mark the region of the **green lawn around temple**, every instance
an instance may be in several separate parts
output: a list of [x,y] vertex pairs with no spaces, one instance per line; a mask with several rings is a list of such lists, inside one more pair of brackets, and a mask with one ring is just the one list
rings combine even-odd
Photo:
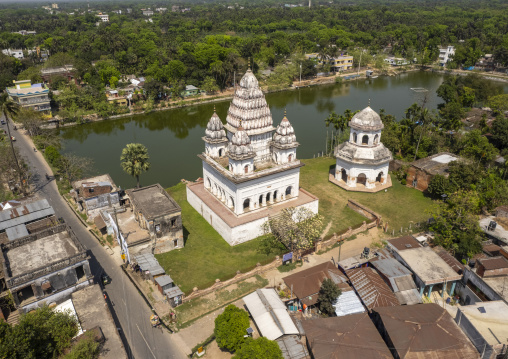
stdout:
[[358,220],[361,216],[356,217],[351,214],[355,212],[346,207],[348,199],[353,199],[381,215],[383,220],[388,222],[390,233],[393,228],[397,232],[402,227],[407,228],[411,224],[424,221],[430,217],[427,211],[435,206],[437,203],[418,190],[404,186],[397,181],[396,177],[392,175],[392,187],[385,192],[371,193],[353,192],[347,191],[330,182],[328,178],[330,167],[335,165],[335,159],[327,157],[321,157],[302,161],[306,165],[301,169],[300,186],[320,198],[319,204],[320,212],[325,218],[325,223],[332,221],[332,225],[328,233],[340,232]]
[[[184,229],[185,247],[156,256],[162,266],[187,295],[196,287],[203,289],[212,285],[216,279],[225,280],[234,276],[237,271],[245,272],[255,267],[258,262],[265,264],[274,259],[275,253],[267,255],[258,251],[260,238],[232,247],[216,232],[186,200],[186,185],[181,183],[167,190],[182,208],[182,217]],[[330,224],[327,234],[338,233],[348,228],[361,224],[366,218],[346,207],[347,201],[350,197],[378,213],[389,223],[389,228],[397,231],[403,225],[406,229],[409,224],[425,220],[429,216],[425,212],[435,204],[418,190],[405,187],[393,178],[393,187],[386,192],[370,193],[348,192],[328,181],[328,173],[335,160],[330,158],[302,159],[305,164],[301,171],[300,186],[319,198],[319,212],[324,217],[323,228]]]
[[182,208],[182,216],[185,244],[184,248],[175,250],[156,256],[161,265],[185,294],[191,293],[194,286],[203,289],[213,285],[216,279],[225,280],[235,276],[237,271],[246,272],[255,267],[257,263],[265,264],[273,260],[277,254],[267,255],[258,251],[260,238],[235,246],[230,246],[213,228],[186,200],[186,185],[181,183],[167,190]]

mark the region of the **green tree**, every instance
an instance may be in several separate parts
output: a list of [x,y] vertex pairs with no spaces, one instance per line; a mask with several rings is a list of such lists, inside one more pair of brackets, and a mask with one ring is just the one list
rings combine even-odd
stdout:
[[328,316],[332,316],[335,312],[333,305],[341,294],[341,290],[331,279],[325,278],[322,282],[319,292],[318,297],[317,304],[321,312]]
[[4,321],[0,321],[0,357],[3,358],[23,359],[27,358],[40,359],[50,359],[58,357],[65,349],[69,347],[73,336],[77,334],[77,324],[74,318],[66,313],[56,312],[47,307],[43,307],[22,316],[18,325],[12,326]]
[[263,224],[262,228],[272,244],[272,248],[280,248],[280,242],[289,250],[304,250],[312,247],[321,234],[322,226],[322,216],[314,213],[308,209],[304,208],[297,208],[291,207],[282,210],[278,216],[272,217]]
[[493,142],[499,150],[508,150],[508,118],[504,117],[498,116],[492,124],[491,133],[492,131],[492,140]]
[[246,331],[249,326],[249,317],[246,311],[231,304],[226,307],[223,313],[218,316],[215,320],[215,325],[214,332],[218,346],[223,349],[233,352],[238,351],[245,341],[244,335],[246,335]]
[[40,69],[36,67],[30,67],[25,70],[19,73],[17,77],[18,80],[31,80],[32,83],[38,83],[42,82],[42,79]]
[[95,338],[93,332],[87,332],[84,334],[84,338],[80,338],[80,339],[77,343],[73,345],[69,353],[64,355],[62,359],[94,359],[98,357],[100,352],[100,347],[99,343],[95,341]]
[[495,159],[498,154],[497,150],[479,130],[474,130],[466,133],[458,142],[457,147],[459,154],[465,157],[470,158],[483,163],[488,163]]
[[0,98],[0,108],[3,115],[6,120],[7,131],[12,152],[13,157],[15,160],[16,165],[19,177],[20,185],[24,189],[22,174],[18,158],[15,151],[10,130],[9,119],[14,117],[18,114],[20,109],[19,105],[11,100],[5,91]]
[[432,177],[427,190],[432,196],[436,198],[441,198],[442,194],[447,194],[449,191],[449,187],[448,180],[445,176],[438,174],[437,174]]
[[496,115],[503,115],[505,111],[508,111],[508,94],[500,94],[502,95],[497,95],[493,96],[488,99],[488,105]]
[[233,359],[261,359],[259,358],[268,359],[283,359],[282,351],[278,345],[275,341],[271,341],[264,337],[262,337],[255,339],[248,338],[246,341],[236,353],[233,357]]
[[202,87],[203,90],[207,92],[207,94],[213,94],[220,90],[214,78],[210,77],[206,77],[204,81],[201,87]]
[[479,218],[477,214],[480,210],[480,199],[478,195],[475,191],[466,191],[460,190],[450,196],[447,201],[431,212],[432,219],[428,229],[435,233],[435,243],[462,255],[462,256],[471,258],[474,254],[481,252],[482,247],[481,242],[485,236],[478,223]]
[[143,145],[139,143],[129,143],[123,150],[120,158],[122,169],[127,173],[132,176],[136,178],[137,182],[137,187],[140,188],[140,184],[139,177],[142,173],[148,171],[151,165],[149,161],[149,157],[147,148]]
[[117,86],[119,81],[118,77],[114,76],[112,76],[109,80],[110,87],[113,89],[115,89]]

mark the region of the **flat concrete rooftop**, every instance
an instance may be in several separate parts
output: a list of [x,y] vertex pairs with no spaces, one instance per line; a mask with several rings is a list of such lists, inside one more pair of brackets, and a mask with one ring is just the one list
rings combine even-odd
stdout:
[[171,197],[159,184],[149,186],[137,189],[131,189],[126,191],[131,200],[138,208],[143,213],[144,217],[148,220],[159,217],[164,215],[181,211],[181,209],[177,203]]
[[462,275],[457,274],[440,256],[428,247],[422,247],[418,248],[409,249],[398,252],[399,254],[415,274],[427,285],[459,280],[462,278]]
[[500,276],[486,277],[482,278],[485,283],[489,286],[502,297],[506,301],[508,301],[508,276],[504,275],[506,276]]
[[78,188],[84,183],[91,182],[89,183],[108,182],[111,184],[112,188],[112,192],[116,191],[117,189],[116,185],[115,184],[109,174],[103,174],[93,177],[92,177],[85,179],[79,180],[72,183],[72,187],[75,189]]
[[[502,301],[492,301],[486,302],[476,303],[472,305],[465,306],[461,306],[460,309],[490,345],[496,346],[501,345],[500,340],[503,339],[508,338],[508,305]],[[483,308],[482,312],[480,312],[479,308]]]
[[118,224],[123,235],[126,241],[129,245],[144,239],[149,239],[150,236],[148,231],[141,228],[135,218],[134,213],[129,210],[123,212],[118,212],[117,215]]
[[114,359],[126,358],[126,353],[111,314],[106,304],[101,291],[99,285],[92,285],[72,293],[71,297],[78,317],[79,322],[83,330],[89,330],[99,325],[106,339],[99,358],[110,358]]
[[74,242],[67,231],[63,231],[46,237],[44,237],[15,248],[9,249],[5,253],[9,262],[9,267],[13,277],[27,273],[33,270],[56,262],[78,254],[80,250]]

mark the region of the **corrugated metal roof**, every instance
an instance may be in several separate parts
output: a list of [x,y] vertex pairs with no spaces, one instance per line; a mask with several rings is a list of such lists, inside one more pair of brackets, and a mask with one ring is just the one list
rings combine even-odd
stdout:
[[408,359],[471,359],[480,357],[478,352],[445,309],[434,303],[429,304],[390,307],[375,308],[374,312],[379,316],[379,324],[385,330],[385,334],[397,352],[397,357]]
[[23,224],[19,224],[19,225],[12,227],[6,229],[6,232],[8,239],[12,241],[19,238],[22,238],[29,235],[28,231],[25,225]]
[[178,286],[177,286],[164,290],[164,294],[169,298],[173,298],[184,294]]
[[375,307],[396,306],[401,305],[391,290],[378,273],[376,273],[372,268],[368,267],[366,268],[359,268],[346,271],[346,273],[350,280],[354,288],[367,308],[371,309]]
[[156,278],[155,279],[156,283],[162,287],[163,287],[169,284],[173,283],[173,282],[172,278],[168,275],[163,275]]
[[453,270],[459,274],[462,274],[464,271],[464,265],[457,260],[457,259],[450,255],[447,251],[443,249],[443,250],[438,253],[438,254]]
[[354,291],[350,290],[351,291],[344,292],[340,295],[336,303],[332,306],[335,308],[335,312],[338,317],[347,315],[352,314],[365,312],[365,308],[358,297]]
[[153,275],[157,275],[166,273],[165,272],[163,268],[162,268],[153,254],[149,253],[143,253],[145,254],[141,254],[134,256],[134,259],[138,264],[142,271],[148,271]]
[[51,207],[46,199],[38,201],[26,204],[27,205],[15,207],[4,211],[0,211],[0,231],[12,227],[22,224],[40,219],[55,214],[53,208]]
[[319,290],[324,279],[328,278],[334,281],[335,284],[346,283],[347,279],[332,262],[326,262],[283,278],[286,286],[290,288],[293,287],[293,292],[301,301],[305,300],[305,304],[312,305],[316,303]]
[[275,340],[283,335],[290,334],[299,334],[299,332],[292,320],[285,306],[274,289],[268,288],[262,288],[264,289],[259,289],[243,298],[243,300],[247,308],[254,320],[262,335],[263,336],[270,340]]
[[381,273],[387,278],[391,278],[403,276],[412,275],[412,272],[394,258],[387,258],[381,259],[375,261],[371,261],[372,265]]
[[302,321],[309,348],[312,352],[313,357],[322,359],[331,358],[364,359],[368,358],[385,359],[394,359],[386,344],[373,323],[367,314],[353,314],[341,317],[322,318]]
[[282,352],[284,359],[305,359],[310,357],[305,346],[302,342],[297,336],[293,335],[286,335],[276,341],[280,348]]
[[419,304],[423,303],[422,297],[417,289],[411,289],[409,290],[405,290],[394,293],[397,298],[401,304],[402,305],[410,305]]
[[485,258],[479,259],[478,262],[487,270],[493,270],[505,268],[508,268],[508,261],[504,257],[498,256],[499,257]]
[[409,290],[418,288],[416,286],[416,285],[413,280],[411,275],[407,275],[407,276],[398,277],[389,279],[391,284],[392,284],[393,291],[396,292]]

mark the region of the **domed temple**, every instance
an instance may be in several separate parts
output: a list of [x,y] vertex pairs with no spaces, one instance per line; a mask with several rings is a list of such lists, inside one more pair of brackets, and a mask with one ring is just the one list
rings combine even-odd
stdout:
[[244,242],[262,235],[262,224],[271,216],[275,215],[283,208],[305,206],[317,214],[318,208],[318,199],[299,187],[300,167],[305,166],[297,159],[296,150],[299,145],[293,128],[285,113],[283,118],[276,129],[273,125],[272,115],[262,91],[254,74],[249,68],[236,88],[224,125],[215,110],[207,125],[203,139],[205,143],[205,150],[200,156],[203,167],[203,181],[187,184],[187,198],[190,204],[232,245]]
[[369,106],[356,114],[355,114],[349,123],[350,131],[350,136],[349,140],[335,147],[336,166],[334,175],[330,175],[330,180],[334,183],[347,190],[369,192],[376,192],[391,187],[392,183],[388,173],[389,163],[392,159],[392,154],[381,142],[381,131],[384,127],[380,116]]

